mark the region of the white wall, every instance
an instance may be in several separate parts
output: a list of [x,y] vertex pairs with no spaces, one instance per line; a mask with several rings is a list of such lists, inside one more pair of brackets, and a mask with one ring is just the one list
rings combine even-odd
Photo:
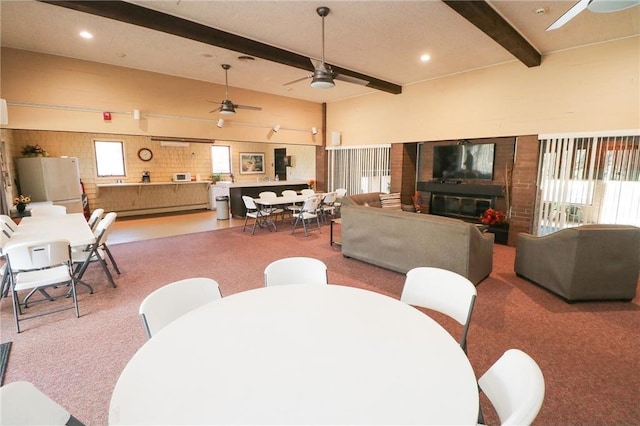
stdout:
[[507,136],[546,133],[640,129],[640,36],[546,55],[540,67],[528,68],[517,61],[428,81],[403,88],[402,95],[378,93],[329,104],[327,108],[327,133],[341,131],[343,145],[381,144],[397,142]]

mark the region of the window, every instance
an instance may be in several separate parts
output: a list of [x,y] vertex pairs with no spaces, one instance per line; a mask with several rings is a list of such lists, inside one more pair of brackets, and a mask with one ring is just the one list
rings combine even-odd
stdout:
[[231,173],[231,162],[230,147],[222,145],[211,145],[212,171],[213,174],[221,174],[225,173],[227,174]]
[[97,176],[102,177],[125,176],[124,150],[122,141],[108,141],[94,140]]
[[346,188],[348,194],[357,194],[371,192],[390,192],[390,145],[380,145],[378,146],[344,147],[328,147],[329,161],[329,189]]

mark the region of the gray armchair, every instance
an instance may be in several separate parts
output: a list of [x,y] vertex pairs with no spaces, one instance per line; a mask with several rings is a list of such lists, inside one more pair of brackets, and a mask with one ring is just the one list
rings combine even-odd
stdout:
[[640,271],[640,228],[626,225],[586,225],[577,227],[564,229],[543,237],[539,237],[522,233],[518,235],[515,264],[516,274],[530,280],[569,301],[588,300],[630,300],[635,297]]

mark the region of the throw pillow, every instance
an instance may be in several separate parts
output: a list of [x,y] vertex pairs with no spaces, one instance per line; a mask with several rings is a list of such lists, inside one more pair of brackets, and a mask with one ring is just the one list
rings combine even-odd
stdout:
[[400,193],[393,193],[389,194],[381,194],[379,195],[381,203],[381,207],[384,208],[396,209],[400,210],[401,206]]

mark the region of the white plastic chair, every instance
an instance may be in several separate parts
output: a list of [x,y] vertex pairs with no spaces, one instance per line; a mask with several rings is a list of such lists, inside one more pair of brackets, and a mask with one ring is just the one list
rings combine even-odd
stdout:
[[320,234],[321,230],[320,221],[318,208],[319,208],[321,198],[320,195],[313,195],[305,200],[301,209],[296,216],[296,217],[291,234],[293,234],[299,222],[303,222],[302,223],[304,230],[305,236],[308,236],[308,225],[314,219],[316,220]]
[[214,279],[200,277],[181,280],[166,285],[149,294],[142,302],[139,309],[146,335],[149,339],[167,325],[183,315],[199,307],[222,297],[218,284]]
[[509,349],[482,375],[478,381],[480,389],[488,397],[496,411],[502,425],[530,425],[536,417],[543,403],[545,391],[545,384],[543,374],[537,363],[526,353],[517,349]]
[[245,195],[242,198],[246,209],[245,218],[242,231],[244,232],[249,218],[253,218],[254,220],[252,231],[252,236],[255,232],[256,226],[262,227],[267,226],[271,232],[271,229],[269,225],[273,223],[274,230],[276,225],[272,221],[268,221],[269,213],[258,208],[253,198]]
[[6,215],[0,215],[0,223],[2,226],[1,225],[0,229],[5,235],[10,236],[16,231],[17,225],[10,216]]
[[6,384],[0,388],[0,424],[4,425],[29,426],[41,425],[60,426],[82,426],[83,424],[66,410],[48,396],[38,389],[31,383],[24,381],[19,381]]
[[[70,284],[70,291],[73,301],[73,306],[58,309],[22,318],[24,320],[43,315],[70,309],[74,309],[77,318],[79,314],[76,292],[76,283],[72,273],[70,242],[66,240],[53,240],[51,241],[27,242],[16,244],[7,244],[5,251],[11,272],[11,287],[14,309],[14,316],[17,332],[20,333],[19,318],[23,313],[22,307],[27,308],[29,299],[38,290],[46,299],[51,301],[56,300],[46,292],[47,288],[59,286],[65,284]],[[27,296],[20,303],[18,291],[30,290]]]
[[306,257],[290,257],[277,260],[269,264],[264,271],[265,286],[296,284],[328,284],[327,269],[326,265],[321,261],[317,259]]
[[[291,203],[286,206],[286,211],[290,213],[292,219],[295,214],[299,213],[301,207],[302,206],[298,204],[294,202],[295,203]],[[283,190],[281,194],[284,197],[295,197],[298,195],[296,191],[292,190]]]
[[[265,206],[261,209],[269,214],[275,216],[280,215],[283,222],[284,220],[284,214],[285,210],[283,208],[275,206]],[[277,194],[272,191],[264,191],[259,193],[259,198],[270,199],[277,198]]]
[[57,205],[46,205],[42,206],[35,207],[30,210],[32,216],[36,217],[39,216],[46,216],[63,215],[67,214],[67,209],[65,206]]
[[98,223],[94,232],[96,239],[94,243],[87,246],[82,250],[72,251],[72,261],[75,266],[74,272],[77,283],[84,285],[89,288],[91,294],[93,292],[92,286],[81,280],[90,263],[95,262],[99,262],[112,287],[116,287],[113,277],[104,258],[109,257],[116,272],[120,274],[119,268],[110,252],[106,243],[117,215],[115,212],[109,212]]
[[339,188],[335,190],[335,191],[337,195],[335,204],[334,205],[336,209],[336,215],[340,215],[340,210],[342,203],[342,199],[346,196],[347,190],[344,188]]
[[427,267],[418,267],[410,270],[407,274],[400,300],[408,304],[434,310],[444,314],[454,319],[462,325],[463,329],[460,340],[460,345],[466,354],[467,344],[467,335],[477,292],[475,286],[466,278],[454,272],[439,268]]
[[322,195],[320,207],[320,211],[322,219],[325,224],[327,223],[327,214],[333,216],[335,212],[335,204],[337,197],[337,192],[329,192]]
[[0,268],[0,275],[2,276],[0,284],[0,297],[6,297],[8,293],[10,286],[10,280],[9,273],[10,273],[6,259],[4,249],[10,239],[6,232],[0,232],[0,259],[5,259],[5,261]]
[[91,229],[94,230],[101,219],[103,214],[104,214],[104,209],[100,208],[98,208],[93,211],[89,219],[88,220],[88,224]]
[[299,192],[303,195],[306,196],[310,196],[315,195],[315,190],[308,188],[307,189],[303,189]]

